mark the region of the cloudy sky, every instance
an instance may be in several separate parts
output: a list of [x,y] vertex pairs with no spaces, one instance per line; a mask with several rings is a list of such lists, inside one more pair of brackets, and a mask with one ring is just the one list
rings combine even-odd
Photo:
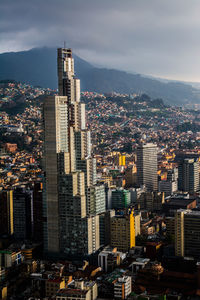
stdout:
[[66,41],[66,46],[72,48],[79,56],[96,65],[103,66],[166,78],[189,81],[200,81],[200,0],[0,0],[0,53],[14,51],[27,50],[34,47],[49,46],[63,46],[63,42]]

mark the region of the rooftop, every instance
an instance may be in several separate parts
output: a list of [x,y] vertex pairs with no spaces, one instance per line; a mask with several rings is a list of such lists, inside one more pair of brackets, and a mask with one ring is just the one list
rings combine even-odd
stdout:
[[188,209],[187,210],[183,209],[179,209],[176,211],[180,213],[181,212],[182,212],[186,215],[196,216],[200,217],[200,211],[196,211]]
[[65,296],[72,295],[86,295],[88,291],[88,290],[75,289],[71,289],[70,288],[66,289],[60,289],[57,293],[56,295],[59,296],[63,296],[67,295]]

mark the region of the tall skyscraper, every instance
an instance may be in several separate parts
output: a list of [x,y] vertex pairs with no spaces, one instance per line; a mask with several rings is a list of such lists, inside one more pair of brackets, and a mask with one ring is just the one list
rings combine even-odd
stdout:
[[137,149],[137,172],[138,184],[141,185],[145,185],[147,190],[150,191],[155,191],[158,189],[157,168],[157,145],[156,145],[152,143],[148,143],[146,144],[141,144]]
[[179,164],[178,169],[178,189],[182,191],[189,192],[197,192],[195,191],[199,190],[199,163],[197,159],[193,159],[185,158],[187,159],[183,159]]
[[42,199],[43,193],[43,187],[42,182],[38,181],[36,181],[35,183],[34,181],[33,198],[33,233],[32,237],[34,241],[38,242],[42,242],[43,240],[43,197]]
[[200,246],[200,212],[198,211],[180,209],[176,211],[175,216],[175,255],[180,256],[192,256],[196,258],[199,258]]
[[33,222],[32,217],[33,213],[32,209],[33,197],[33,192],[24,185],[20,185],[22,186],[16,188],[13,192],[13,210],[14,236],[15,238],[22,241],[27,240],[32,238],[32,228]]
[[44,210],[46,208],[46,213],[47,221],[44,234],[45,238],[45,247],[47,252],[57,255],[75,255],[81,256],[90,254],[96,251],[99,247],[99,216],[96,214],[91,214],[88,208],[87,202],[88,188],[96,185],[96,161],[92,154],[91,148],[90,133],[86,128],[85,121],[85,104],[80,102],[80,80],[75,77],[74,70],[74,62],[71,49],[66,49],[60,48],[58,51],[58,78],[59,96],[51,96],[46,98],[44,105],[44,143],[45,167]]

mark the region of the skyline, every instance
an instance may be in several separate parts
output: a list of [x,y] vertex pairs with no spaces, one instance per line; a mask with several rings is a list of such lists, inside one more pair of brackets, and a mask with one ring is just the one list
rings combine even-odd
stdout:
[[[198,298],[200,287],[199,261],[200,257],[200,205],[199,172],[200,150],[200,117],[196,105],[191,109],[174,106],[165,105],[162,99],[151,100],[147,95],[112,93],[83,92],[80,97],[80,80],[76,77],[72,49],[59,48],[57,54],[58,91],[42,88],[10,80],[2,80],[0,86],[0,155],[1,170],[0,193],[0,296],[2,300],[17,299],[60,299],[89,300],[112,299],[116,300],[149,298],[160,299],[178,298],[191,299]],[[41,64],[34,62],[38,71]],[[30,57],[26,64],[26,68],[32,61]],[[19,74],[21,68],[16,68]]]
[[60,0],[56,4],[53,0],[28,2],[23,0],[12,1],[0,3],[0,39],[1,43],[0,53],[26,50],[37,47],[63,46],[64,40],[66,41],[66,46],[72,48],[74,52],[82,58],[97,66],[112,68],[164,78],[187,81],[200,81],[199,67],[200,63],[198,34],[200,27],[200,22],[198,14],[200,7],[199,1],[195,0],[189,2],[185,0],[168,1],[164,3],[158,0],[147,1],[143,0],[126,1],[126,6],[119,0],[100,1],[100,2],[88,0],[84,1],[76,0],[72,2]]

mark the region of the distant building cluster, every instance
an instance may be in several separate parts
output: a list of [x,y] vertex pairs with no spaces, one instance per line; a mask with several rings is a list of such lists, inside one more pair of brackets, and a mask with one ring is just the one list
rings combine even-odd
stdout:
[[[200,159],[199,132],[180,131],[185,119],[197,125],[199,114],[179,108],[165,107],[159,100],[156,107],[147,101],[147,97],[139,95],[103,94],[88,92],[80,93],[80,81],[75,75],[72,49],[59,48],[57,57],[58,65],[58,92],[13,82],[0,83],[0,177],[0,299],[52,299],[56,300],[137,299],[193,299],[200,296],[200,246],[199,163]],[[28,104],[22,111],[15,114],[9,113],[9,107],[15,107],[16,101],[21,101]]]

